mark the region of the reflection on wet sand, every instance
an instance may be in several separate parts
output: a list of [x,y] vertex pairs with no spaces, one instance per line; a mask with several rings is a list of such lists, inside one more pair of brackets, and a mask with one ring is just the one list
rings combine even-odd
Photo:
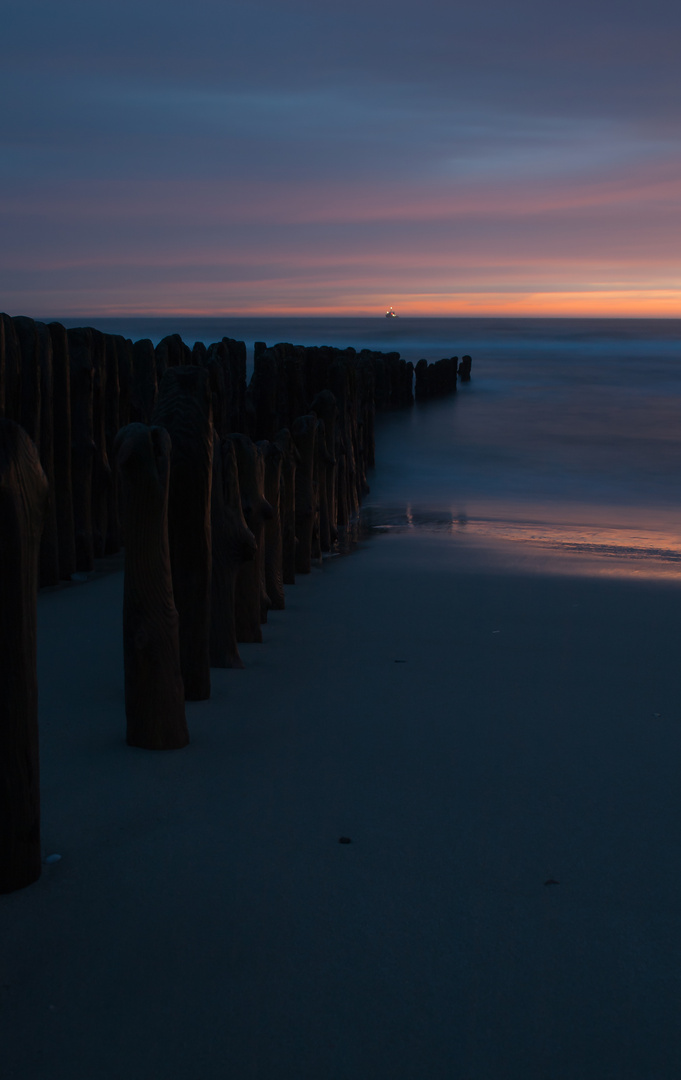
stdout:
[[607,526],[554,521],[518,520],[499,517],[472,516],[460,511],[417,511],[410,504],[404,509],[368,507],[361,513],[366,531],[401,533],[411,529],[450,538],[459,548],[476,549],[498,566],[530,568],[543,572],[595,575],[681,578],[681,534],[674,529],[637,526],[630,523]]

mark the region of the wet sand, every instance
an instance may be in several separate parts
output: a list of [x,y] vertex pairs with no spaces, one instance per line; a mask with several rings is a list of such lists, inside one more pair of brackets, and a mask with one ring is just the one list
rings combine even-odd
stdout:
[[39,596],[43,851],[62,855],[33,887],[0,899],[0,1039],[4,1074],[14,1080],[247,1080],[638,1080],[681,1076],[681,858],[681,593],[678,582],[514,572],[438,536],[413,531],[365,541],[350,558],[334,558],[287,590],[288,610],[271,614],[263,645],[243,646],[246,671],[213,671],[213,698],[187,707],[192,744],[185,750],[155,754],[125,747],[122,696],[121,573]]

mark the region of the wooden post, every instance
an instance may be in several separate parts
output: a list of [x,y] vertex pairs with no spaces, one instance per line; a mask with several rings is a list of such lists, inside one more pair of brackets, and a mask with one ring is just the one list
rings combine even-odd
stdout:
[[69,580],[76,569],[72,485],[71,442],[71,412],[69,354],[66,328],[58,322],[48,324],[52,345],[53,375],[53,435],[54,457],[54,487],[57,521],[59,572],[62,579]]
[[211,500],[212,558],[210,646],[210,667],[243,668],[236,637],[235,605],[236,578],[242,565],[255,559],[256,540],[246,524],[241,504],[237,465],[234,446],[230,440],[220,441],[215,433]]
[[291,430],[291,434],[301,459],[296,472],[295,507],[296,535],[298,542],[296,550],[295,568],[296,573],[309,574],[311,570],[312,547],[315,507],[314,473],[317,418],[313,413],[295,419]]
[[150,339],[142,339],[135,342],[132,347],[132,368],[130,394],[130,420],[150,423],[156,399],[158,389],[154,347]]
[[119,335],[115,335],[114,339],[117,355],[117,366],[119,386],[119,422],[121,427],[127,426],[130,421],[131,394],[133,374],[132,367],[132,342]]
[[283,610],[285,606],[282,566],[283,555],[281,521],[281,495],[283,452],[275,442],[263,441],[258,444],[264,459],[264,492],[265,498],[272,508],[273,514],[265,523],[264,532],[264,562],[265,590],[272,610]]
[[48,501],[41,541],[39,564],[39,586],[55,586],[60,580],[54,458],[53,401],[53,355],[51,335],[47,326],[41,322],[36,322],[38,364],[41,386],[40,431],[40,456],[41,464],[48,481],[49,491]]
[[5,396],[6,376],[5,372],[6,340],[6,336],[5,319],[4,315],[0,315],[0,417],[5,416]]
[[67,330],[70,370],[70,390],[72,433],[71,440],[72,489],[76,559],[76,569],[81,572],[91,572],[94,568],[94,554],[92,530],[92,485],[94,450],[93,421],[93,386],[94,374],[91,350],[91,337],[89,329],[77,328]]
[[213,433],[208,375],[204,368],[193,365],[168,368],[163,376],[154,412],[154,422],[166,428],[172,441],[168,520],[170,552],[174,597],[180,620],[180,653],[186,700],[204,700],[210,696],[210,656],[209,651],[211,572],[211,541],[210,518],[213,442]]
[[13,320],[6,313],[0,313],[0,337],[4,354],[4,394],[3,415],[20,423],[21,370],[19,345]]
[[313,401],[311,407],[320,420],[320,428],[318,440],[320,528],[320,545],[323,552],[330,551],[333,542],[337,539],[336,500],[336,465],[335,452],[337,407],[334,395],[328,390],[322,390]]
[[257,447],[249,437],[240,433],[234,433],[228,437],[234,445],[238,469],[240,492],[244,516],[247,526],[254,535],[257,547],[254,560],[242,566],[237,577],[235,595],[235,612],[237,641],[262,643],[261,621],[263,592],[264,523],[272,515],[272,509],[264,496],[264,472],[262,459]]
[[93,370],[93,438],[94,443],[93,458],[92,493],[92,528],[94,555],[98,559],[105,555],[108,521],[109,491],[112,479],[107,453],[105,418],[106,373],[106,346],[104,334],[93,328],[89,328],[91,334]]
[[295,521],[295,482],[297,465],[301,460],[289,430],[285,428],[277,434],[274,441],[282,453],[280,504],[282,547],[282,584],[295,584],[295,562],[296,544]]
[[174,605],[168,538],[168,501],[171,443],[168,433],[162,428],[133,423],[118,432],[113,448],[121,481],[121,498],[125,540],[125,565],[123,621],[127,739],[128,745],[155,750],[178,749],[190,741],[185,716],[184,692],[180,663],[178,614]]
[[118,498],[119,488],[113,449],[117,433],[122,426],[120,419],[120,391],[118,365],[118,348],[116,338],[111,335],[105,335],[106,377],[104,412],[104,420],[106,443],[106,457],[111,472],[107,492],[107,529],[104,553],[110,555],[117,553],[121,546],[120,511]]
[[13,320],[21,353],[21,425],[34,442],[40,453],[41,463],[49,484],[49,498],[42,536],[39,564],[39,585],[56,585],[59,579],[56,513],[54,501],[53,439],[52,424],[52,348],[50,334],[45,325],[21,315]]
[[5,893],[27,886],[39,878],[41,869],[39,767],[36,650],[36,615],[39,544],[47,504],[48,484],[40,464],[37,449],[20,426],[9,419],[0,419],[0,892]]
[[15,328],[20,357],[20,381],[19,414],[16,418],[39,450],[40,446],[40,394],[41,384],[38,360],[38,348],[36,327],[34,321],[27,317],[19,316],[12,319]]

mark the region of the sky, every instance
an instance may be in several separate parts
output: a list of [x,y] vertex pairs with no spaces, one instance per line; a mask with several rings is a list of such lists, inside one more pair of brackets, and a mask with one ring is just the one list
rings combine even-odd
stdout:
[[402,315],[558,315],[681,316],[681,6],[677,0],[475,0],[345,0],[341,5],[322,0],[58,0],[0,0],[3,40],[0,85],[0,310],[40,317],[129,314],[381,314],[389,305]]

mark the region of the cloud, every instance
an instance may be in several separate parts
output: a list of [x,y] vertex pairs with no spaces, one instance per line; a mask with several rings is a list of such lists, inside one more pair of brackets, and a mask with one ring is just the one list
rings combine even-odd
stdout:
[[[121,0],[117,5],[26,0],[5,18],[7,47],[0,82],[4,106],[0,116],[0,265],[6,301],[49,296],[50,282],[61,303],[69,280],[76,300],[85,287],[81,268],[97,268],[98,303],[125,292],[125,273],[134,276],[138,299],[147,285],[150,305],[169,278],[192,294],[199,266],[206,265],[208,280],[243,281],[246,293],[289,273],[288,303],[334,304],[334,265],[338,294],[348,295],[347,268],[397,289],[411,271],[414,289],[446,294],[449,283],[471,273],[481,288],[526,286],[531,293],[563,280],[587,289],[597,280],[668,280],[678,242],[680,68],[675,57],[681,19],[677,3],[601,0],[600,4],[483,0],[474,6],[423,0],[349,0],[343,5],[263,0],[234,3]],[[323,287],[307,271],[324,267]]]

